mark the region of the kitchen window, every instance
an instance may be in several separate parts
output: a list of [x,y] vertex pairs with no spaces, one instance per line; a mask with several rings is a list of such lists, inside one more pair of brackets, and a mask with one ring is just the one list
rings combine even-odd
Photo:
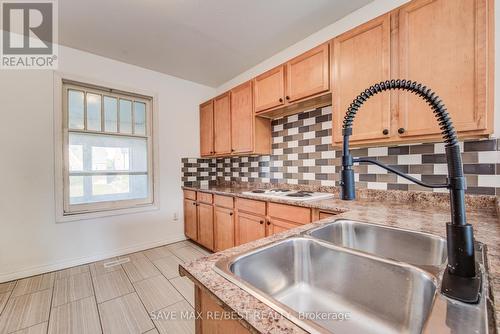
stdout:
[[63,158],[64,162],[63,185],[63,208],[65,216],[86,213],[139,207],[153,204],[152,123],[152,98],[119,91],[72,82],[63,81],[63,107]]

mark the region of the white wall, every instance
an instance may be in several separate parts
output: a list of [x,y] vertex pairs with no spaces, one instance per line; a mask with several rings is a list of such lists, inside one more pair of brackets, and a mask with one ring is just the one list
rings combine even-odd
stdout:
[[[351,13],[340,20],[324,28],[269,58],[221,85],[217,89],[217,94],[223,93],[229,89],[283,63],[296,56],[353,28],[378,16],[388,12],[410,1],[411,0],[374,0],[373,2]],[[495,116],[494,137],[498,137],[500,133],[500,51],[496,46],[495,59],[495,98]],[[495,45],[500,45],[500,5],[495,3]]]
[[[53,72],[46,70],[18,70],[0,71],[0,162],[0,282],[100,259],[183,239],[182,204],[180,158],[188,156],[197,156],[199,151],[198,104],[215,94],[215,89],[159,73],[76,50],[62,47],[59,54],[59,71],[101,82],[116,83],[117,86],[150,91],[158,95],[159,109],[159,210],[97,219],[59,223],[55,223],[54,180],[54,149],[54,137],[53,114],[54,107],[53,94]],[[173,213],[179,213],[179,221],[173,221]]]

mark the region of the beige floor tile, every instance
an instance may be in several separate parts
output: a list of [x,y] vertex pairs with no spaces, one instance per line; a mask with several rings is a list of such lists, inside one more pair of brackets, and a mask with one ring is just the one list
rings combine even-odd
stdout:
[[99,312],[104,333],[109,334],[135,333],[140,334],[150,330],[154,328],[154,325],[136,293],[132,293],[127,295],[99,304]]
[[117,260],[118,258],[114,257],[112,258],[111,258],[96,262],[89,264],[89,267],[93,277],[111,272],[121,269],[121,265],[107,266],[106,264]]
[[18,330],[30,327],[37,324],[47,321],[49,317],[51,299],[52,295],[52,289],[45,289],[47,290],[40,291],[30,294],[26,294],[16,297],[11,297],[8,301],[2,314],[0,317],[0,333],[9,333]]
[[141,260],[136,260],[129,262],[123,264],[123,267],[132,283],[140,281],[144,279],[160,275],[160,271],[155,267],[151,261],[145,258]]
[[157,328],[153,329],[143,334],[159,334],[158,330],[156,329]]
[[50,334],[67,334],[71,333],[86,334],[94,334],[102,333],[96,303],[94,297],[89,297],[84,299],[83,299],[59,306],[52,309],[48,332]]
[[183,263],[184,262],[177,257],[172,255],[172,256],[167,257],[156,260],[153,262],[156,267],[160,270],[163,275],[169,279],[171,278],[178,277],[179,275],[179,264]]
[[11,294],[11,292],[6,292],[4,293],[0,293],[0,315],[1,315],[3,310],[4,310],[5,305],[6,305],[9,298]]
[[194,310],[187,301],[183,300],[182,301],[163,309],[159,312],[172,313],[176,315],[176,319],[159,319],[159,317],[153,321],[161,334],[169,334],[173,333],[178,334],[195,334],[195,321],[192,319],[188,319],[182,318],[181,314],[184,312],[193,312]]
[[54,293],[52,301],[52,306],[55,307],[61,305],[81,299],[92,296],[94,295],[91,277],[90,272],[83,272],[83,273],[70,276],[66,278],[60,279],[55,281],[54,289]]
[[8,292],[13,290],[16,284],[16,281],[10,281],[12,282],[0,283],[0,293],[3,293]]
[[101,275],[99,275],[93,278],[94,285],[97,301],[99,303],[134,292],[133,286],[131,284],[123,269],[111,272]]
[[14,332],[11,334],[46,334],[47,332],[48,322],[45,322],[38,324],[28,328],[23,329],[19,331]]
[[69,268],[62,270],[61,270],[55,273],[55,279],[61,279],[66,278],[73,275],[80,274],[85,272],[89,272],[89,265],[86,264],[84,265]]
[[147,259],[147,258],[143,252],[137,252],[135,253],[128,254],[121,256],[120,256],[117,258],[122,259],[129,258],[131,262],[132,261],[143,260]]
[[185,240],[183,241],[182,241],[166,245],[165,247],[170,250],[171,250],[184,247],[186,246],[195,245],[191,241]]
[[194,308],[194,286],[193,282],[188,279],[187,277],[177,277],[173,279],[170,279],[170,281],[173,285]]
[[151,312],[159,310],[175,303],[183,299],[182,295],[177,291],[165,277],[161,276],[157,276],[152,278],[135,283],[134,286],[140,298],[149,312]]
[[48,273],[44,274],[26,278],[18,281],[12,293],[14,297],[35,292],[47,289],[53,288],[55,273]]
[[176,248],[178,249],[173,249],[172,252],[182,260],[185,262],[188,262],[193,261],[206,255],[204,255],[204,254],[190,246],[184,246],[186,247]]
[[172,254],[169,249],[165,246],[161,246],[161,247],[154,248],[146,250],[143,253],[152,261],[165,257],[173,255]]
[[212,254],[213,254],[213,253],[207,250],[196,244],[192,243],[191,243],[190,247],[191,247],[200,252],[206,256]]

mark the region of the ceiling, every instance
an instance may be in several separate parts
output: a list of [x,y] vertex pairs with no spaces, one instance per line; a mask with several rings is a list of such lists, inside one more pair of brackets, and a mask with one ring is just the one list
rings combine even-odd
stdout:
[[373,0],[187,0],[59,0],[59,40],[60,44],[214,87],[218,86],[280,51],[365,5]]

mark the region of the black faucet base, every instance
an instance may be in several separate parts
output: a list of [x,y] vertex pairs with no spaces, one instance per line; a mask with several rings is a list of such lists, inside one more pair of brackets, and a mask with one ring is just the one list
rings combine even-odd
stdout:
[[[441,289],[441,293],[449,298],[470,304],[476,304],[479,302],[480,292],[481,294],[482,280],[480,270],[475,271],[477,272],[476,276],[472,277],[462,277],[450,274],[448,270],[445,270],[443,277]],[[475,265],[479,268],[478,264]]]

